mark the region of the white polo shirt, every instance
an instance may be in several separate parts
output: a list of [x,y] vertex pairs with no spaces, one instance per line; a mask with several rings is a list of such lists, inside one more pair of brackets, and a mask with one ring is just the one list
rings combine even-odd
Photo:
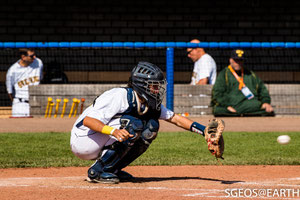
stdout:
[[213,58],[208,54],[204,54],[201,58],[197,60],[194,64],[193,74],[191,80],[191,85],[197,85],[195,84],[201,80],[201,79],[208,78],[208,83],[212,85],[215,83],[217,74],[216,64]]

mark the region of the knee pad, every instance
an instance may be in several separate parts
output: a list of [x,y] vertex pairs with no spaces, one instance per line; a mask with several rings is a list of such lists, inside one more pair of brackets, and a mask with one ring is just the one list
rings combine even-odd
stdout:
[[144,129],[141,135],[141,136],[146,142],[151,143],[157,136],[159,128],[159,122],[158,120],[150,119],[146,124]]
[[127,166],[144,153],[148,148],[152,142],[156,137],[159,129],[159,121],[157,120],[150,119],[146,124],[142,133],[141,132],[141,137],[137,140],[136,141],[130,150],[119,162],[117,168],[119,170]]
[[100,161],[103,167],[103,171],[105,172],[109,172],[113,173],[115,170],[115,166],[124,156],[130,150],[130,146],[126,145],[126,143],[124,142],[116,142],[111,145],[104,148],[104,149],[108,149],[107,150],[103,156],[101,157]]

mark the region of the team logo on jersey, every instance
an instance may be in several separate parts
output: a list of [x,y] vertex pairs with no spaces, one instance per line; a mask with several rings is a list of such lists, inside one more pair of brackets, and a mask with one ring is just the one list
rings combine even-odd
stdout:
[[28,85],[33,84],[40,81],[38,76],[33,76],[35,77],[30,77],[25,79],[18,82],[18,86],[21,88],[24,86]]

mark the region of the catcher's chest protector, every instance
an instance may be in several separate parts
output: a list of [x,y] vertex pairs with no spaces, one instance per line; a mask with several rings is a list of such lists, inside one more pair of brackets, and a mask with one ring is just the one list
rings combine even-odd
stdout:
[[161,114],[161,110],[152,109],[150,106],[148,110],[145,114],[141,115],[139,115],[137,109],[137,100],[135,97],[135,96],[134,92],[132,88],[125,88],[127,91],[127,98],[129,106],[127,110],[123,113],[119,113],[116,115],[121,115],[121,116],[125,115],[129,115],[135,117],[144,121],[148,121],[151,119],[158,120]]

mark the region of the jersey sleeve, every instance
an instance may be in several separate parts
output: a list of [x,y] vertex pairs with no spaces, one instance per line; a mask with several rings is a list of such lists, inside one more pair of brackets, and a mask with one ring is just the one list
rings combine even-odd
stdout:
[[105,124],[107,124],[116,114],[124,112],[128,107],[129,106],[127,98],[127,92],[125,89],[121,88],[116,88],[105,92],[100,96],[96,99],[91,111],[87,116],[97,119]]
[[38,62],[38,65],[40,69],[40,82],[43,78],[43,64],[42,60],[37,58]]
[[161,112],[160,119],[167,120],[171,118],[172,116],[173,118],[174,112],[167,108],[162,105],[161,106]]
[[12,94],[14,91],[13,87],[14,85],[13,79],[12,68],[10,68],[7,73],[6,76],[6,84],[7,92],[10,94]]

